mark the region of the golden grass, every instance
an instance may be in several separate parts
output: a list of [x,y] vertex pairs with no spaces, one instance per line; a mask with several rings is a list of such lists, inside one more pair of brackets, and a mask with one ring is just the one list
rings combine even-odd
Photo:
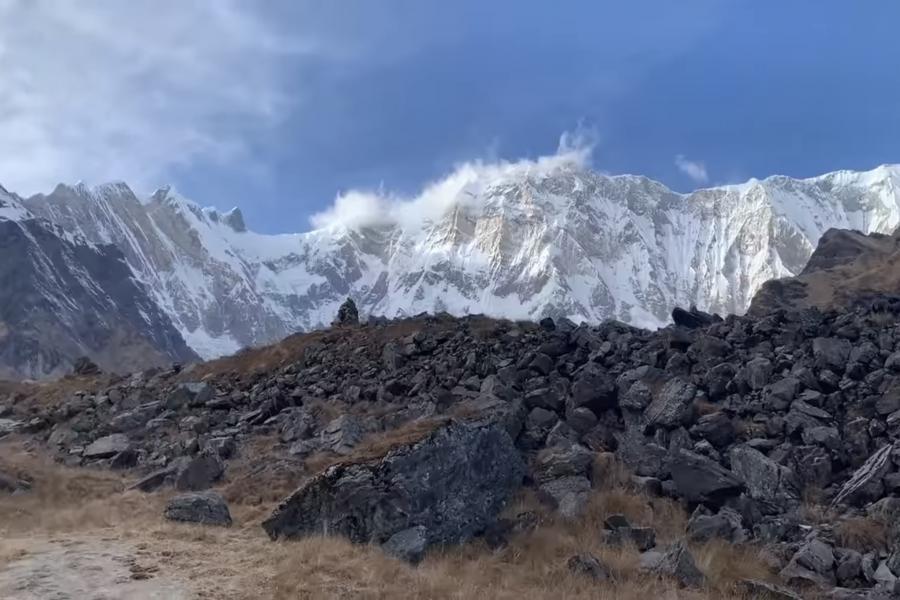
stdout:
[[[654,527],[662,544],[682,536],[687,516],[677,503],[666,499],[646,497],[630,489],[628,474],[607,455],[600,456],[594,469],[600,483],[584,516],[574,523],[549,515],[530,492],[523,492],[506,513],[512,516],[524,510],[545,511],[536,529],[515,535],[504,549],[490,550],[481,541],[433,551],[418,568],[391,559],[374,547],[354,545],[342,539],[314,538],[291,542],[270,542],[258,525],[275,505],[268,499],[288,492],[293,483],[270,479],[272,472],[254,469],[272,441],[259,440],[259,447],[244,447],[241,458],[229,465],[228,479],[220,488],[229,500],[235,524],[229,529],[169,523],[161,515],[170,492],[149,494],[123,490],[128,481],[113,473],[61,467],[9,444],[0,445],[1,464],[31,473],[35,483],[32,494],[0,498],[0,567],[41,549],[39,542],[59,537],[96,545],[111,544],[133,548],[142,572],[182,582],[203,599],[251,600],[259,598],[292,599],[414,599],[457,600],[476,598],[537,600],[545,598],[631,600],[654,598],[730,600],[743,597],[731,590],[739,577],[768,578],[768,573],[753,547],[714,542],[692,547],[699,566],[710,577],[707,589],[683,591],[673,582],[652,577],[638,570],[639,553],[632,546],[612,547],[602,544],[603,521],[612,513],[623,513],[636,525]],[[602,584],[568,571],[567,558],[582,552],[591,552],[609,567],[614,580]],[[273,487],[273,494],[260,494],[260,488]]]
[[846,547],[865,553],[874,549],[888,550],[889,536],[889,529],[888,525],[876,519],[861,517],[852,517],[838,522],[834,528],[834,534],[839,546]]

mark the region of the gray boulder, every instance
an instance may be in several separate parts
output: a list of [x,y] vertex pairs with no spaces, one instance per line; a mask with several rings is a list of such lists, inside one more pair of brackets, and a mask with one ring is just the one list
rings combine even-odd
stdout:
[[389,538],[381,547],[388,554],[406,562],[417,564],[423,559],[428,546],[428,530],[423,526],[419,525],[398,532]]
[[352,450],[361,440],[363,436],[363,429],[362,425],[358,419],[350,415],[341,415],[328,423],[320,433],[322,445],[338,454],[344,455],[349,454]]
[[169,501],[164,514],[167,519],[175,521],[227,526],[232,524],[232,519],[227,504],[221,495],[212,491],[207,491],[179,495],[174,497]]
[[832,370],[837,373],[843,373],[846,366],[852,348],[851,344],[848,340],[840,338],[827,338],[819,337],[813,339],[812,345],[813,353],[816,363],[819,368]]
[[781,577],[788,582],[800,580],[810,582],[822,586],[835,586],[836,580],[834,572],[835,560],[833,549],[830,545],[817,538],[813,538],[798,549],[787,566],[780,573]]
[[892,468],[891,455],[894,445],[888,444],[876,451],[852,476],[841,488],[833,500],[832,505],[846,504],[851,505],[859,505],[867,503],[879,498],[883,493],[884,489],[882,478]]
[[741,482],[733,473],[707,457],[680,448],[670,462],[669,466],[677,495],[689,502],[700,502],[712,505],[720,505],[729,497],[738,495],[743,486]]
[[224,464],[217,454],[210,452],[204,452],[195,457],[184,462],[178,467],[174,480],[175,489],[182,491],[199,491],[207,489],[222,478],[225,468]]
[[746,445],[741,445],[732,449],[730,456],[732,469],[737,476],[744,484],[750,497],[760,503],[761,508],[772,513],[781,512],[800,503],[800,483],[792,470],[776,463],[758,451]]
[[272,539],[328,534],[345,536],[354,542],[383,544],[396,535],[416,527],[424,527],[427,546],[461,543],[482,532],[495,522],[499,512],[521,484],[526,469],[510,437],[501,424],[452,422],[432,432],[422,439],[393,449],[381,458],[334,465],[310,480],[283,501],[262,525]]
[[556,510],[559,515],[566,519],[575,519],[583,514],[589,501],[591,489],[591,482],[584,476],[566,476],[543,483],[539,486],[538,490],[541,497],[549,502]]
[[120,433],[107,436],[98,439],[86,447],[82,455],[86,459],[98,459],[109,458],[127,450],[131,447],[131,442],[127,436]]
[[696,394],[696,387],[691,383],[680,378],[675,378],[666,382],[660,391],[653,399],[644,412],[643,419],[646,427],[663,427],[669,429],[690,423],[694,413],[693,401]]
[[702,586],[705,582],[706,578],[696,565],[695,560],[684,541],[678,541],[670,546],[658,559],[652,566],[652,571],[660,575],[673,578],[684,587],[696,588]]

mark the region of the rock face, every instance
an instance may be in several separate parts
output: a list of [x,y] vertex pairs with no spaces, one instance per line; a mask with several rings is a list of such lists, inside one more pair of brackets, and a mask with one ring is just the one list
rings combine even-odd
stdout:
[[821,238],[804,269],[793,277],[772,280],[764,284],[752,301],[750,308],[751,314],[764,314],[780,308],[793,309],[816,307],[824,309],[849,307],[862,299],[870,299],[885,305],[898,302],[900,290],[900,270],[896,265],[896,257],[900,247],[900,234],[891,229],[885,231],[829,229]]
[[520,486],[525,472],[523,464],[508,434],[499,425],[451,423],[438,429],[421,441],[394,449],[381,459],[358,463],[338,464],[313,479],[287,498],[262,525],[272,539],[313,535],[342,535],[357,543],[387,544],[388,548],[400,556],[419,556],[419,551],[397,550],[403,548],[436,545],[461,543],[484,531],[494,520],[514,491]]
[[77,360],[85,356],[105,370],[123,372],[159,365],[196,360],[197,355],[190,350],[166,313],[159,307],[146,287],[134,279],[121,251],[114,246],[90,244],[83,239],[38,218],[23,208],[20,200],[0,188],[0,281],[4,282],[0,295],[0,379],[43,378],[68,374]]
[[[696,305],[700,311],[677,312],[680,325],[710,325],[701,312],[742,313],[764,281],[800,274],[822,234],[834,226],[888,234],[900,224],[900,168],[888,166],[861,173],[843,171],[805,180],[776,177],[682,195],[642,176],[604,176],[567,161],[512,164],[500,169],[478,169],[447,181],[448,210],[425,223],[332,224],[303,234],[267,236],[247,231],[239,211],[204,209],[165,187],[147,198],[138,198],[126,184],[59,186],[48,194],[8,203],[7,219],[16,220],[28,214],[48,220],[69,234],[97,245],[115,245],[155,306],[149,317],[163,312],[192,349],[206,359],[277,340],[297,331],[327,326],[346,297],[353,297],[363,314],[396,317],[446,311],[458,315],[483,312],[514,319],[566,318],[593,323],[611,319],[653,328],[668,323],[674,307]],[[4,260],[27,255],[4,247]],[[46,338],[36,339],[45,354],[53,348]],[[166,357],[171,348],[152,344]]]

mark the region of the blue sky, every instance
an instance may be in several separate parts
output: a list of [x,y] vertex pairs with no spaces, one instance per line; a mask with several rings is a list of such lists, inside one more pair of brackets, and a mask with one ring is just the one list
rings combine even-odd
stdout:
[[144,192],[167,182],[203,205],[240,206],[251,228],[268,232],[306,230],[311,216],[327,208],[341,192],[382,188],[407,197],[466,161],[514,160],[554,154],[563,132],[578,132],[593,142],[592,166],[605,172],[646,174],[679,190],[776,174],[810,176],[841,168],[862,169],[900,160],[900,39],[896,34],[900,2],[665,0],[531,2],[523,0],[252,2],[213,0],[155,2],[0,0],[0,78],[9,83],[0,92],[0,128],[7,140],[0,147],[0,184],[24,194],[47,190],[57,181],[124,179]]

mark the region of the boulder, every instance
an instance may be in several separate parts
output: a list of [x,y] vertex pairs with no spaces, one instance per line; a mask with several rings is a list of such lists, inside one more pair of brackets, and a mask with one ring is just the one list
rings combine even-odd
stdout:
[[210,452],[205,452],[180,464],[174,478],[175,489],[182,491],[199,491],[207,489],[222,478],[225,468],[224,464],[217,454]]
[[823,337],[818,337],[813,339],[812,345],[813,355],[817,366],[821,369],[828,369],[838,373],[843,373],[847,363],[852,347],[851,343],[847,339],[831,337],[827,338]]
[[672,312],[672,320],[676,325],[690,329],[695,329],[707,326],[721,319],[714,315],[699,310],[693,306],[688,310],[679,307],[675,307]]
[[720,505],[729,497],[738,495],[743,487],[741,482],[733,473],[707,457],[680,448],[670,461],[669,466],[677,495],[691,503],[703,503],[713,505]]
[[817,538],[813,538],[800,547],[794,555],[789,563],[780,573],[781,577],[788,582],[800,580],[810,582],[822,586],[834,586],[836,582],[834,571],[835,561],[833,549],[830,545]]
[[433,431],[420,440],[396,447],[381,457],[334,465],[311,479],[282,502],[262,525],[272,539],[300,537],[325,534],[345,536],[354,542],[383,544],[396,535],[416,527],[423,527],[427,546],[455,544],[469,540],[495,522],[497,515],[520,485],[525,473],[525,467],[512,441],[502,425],[494,423],[466,423],[453,421]]
[[566,519],[574,519],[582,515],[586,509],[590,496],[591,484],[586,476],[567,476],[542,483],[538,489],[539,495],[553,506],[559,515]]
[[697,588],[702,586],[705,582],[706,578],[696,565],[695,560],[684,541],[678,541],[670,546],[659,558],[652,567],[652,571],[660,575],[671,577],[684,587]]
[[97,439],[84,449],[82,456],[86,459],[97,459],[110,458],[121,452],[128,450],[131,446],[131,441],[125,434],[117,433]]
[[643,419],[645,427],[663,427],[669,429],[690,423],[694,413],[693,401],[696,395],[696,388],[692,383],[680,378],[674,378],[666,382],[644,411]]
[[354,326],[359,324],[359,313],[356,304],[349,296],[341,305],[338,310],[335,318],[332,324],[335,326]]
[[351,415],[341,415],[331,421],[325,426],[320,434],[322,445],[327,448],[338,454],[344,455],[349,454],[352,450],[361,440],[363,436],[363,428],[361,422],[355,417]]
[[222,496],[216,492],[209,491],[177,495],[168,502],[164,515],[167,519],[175,521],[227,526],[231,525],[232,520],[228,506]]
[[419,525],[398,532],[389,538],[381,547],[386,553],[399,559],[412,564],[417,564],[423,559],[428,546],[428,530],[423,526]]
[[779,513],[799,504],[801,498],[799,481],[792,470],[771,460],[760,452],[747,445],[741,445],[731,449],[730,456],[732,470],[745,485],[749,496],[758,502],[763,509],[770,513]]
[[883,494],[883,487],[882,479],[892,466],[890,458],[894,445],[889,444],[882,447],[873,454],[869,458],[840,489],[833,500],[832,505],[848,504],[853,505],[861,505],[877,499]]

